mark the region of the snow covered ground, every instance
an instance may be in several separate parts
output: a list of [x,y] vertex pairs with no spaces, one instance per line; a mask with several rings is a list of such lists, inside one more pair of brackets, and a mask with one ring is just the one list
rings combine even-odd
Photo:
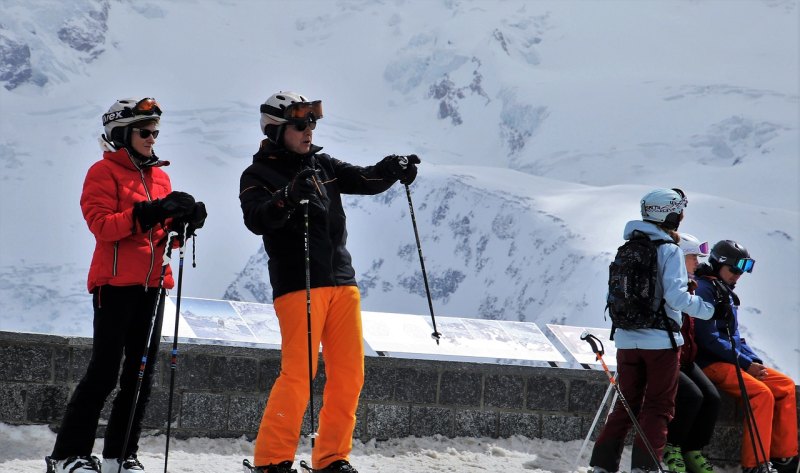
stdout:
[[[362,473],[453,472],[506,472],[533,471],[558,473],[571,471],[583,441],[560,442],[516,436],[508,439],[431,437],[394,439],[386,441],[355,442],[351,463]],[[243,458],[252,458],[253,444],[245,439],[197,439],[184,440],[171,439],[168,466],[169,472],[213,473],[242,471],[241,463]],[[46,426],[12,426],[0,423],[0,472],[31,473],[44,471],[44,456],[50,453],[55,436]],[[141,443],[139,457],[147,471],[154,472],[164,469],[165,436],[145,437]],[[582,473],[586,471],[592,443],[588,444],[577,471]],[[295,468],[301,459],[309,460],[309,447],[306,443],[299,449]],[[626,448],[621,465],[626,469],[630,459],[630,451]],[[717,473],[731,473],[738,471],[738,467],[717,469]],[[102,439],[98,439],[95,448],[96,454],[102,450]]]

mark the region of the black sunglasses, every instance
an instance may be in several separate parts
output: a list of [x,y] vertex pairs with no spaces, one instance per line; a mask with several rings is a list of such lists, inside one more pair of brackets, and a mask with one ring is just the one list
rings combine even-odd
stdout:
[[156,130],[143,129],[139,128],[132,128],[132,130],[138,131],[140,138],[145,139],[149,138],[152,134],[153,138],[157,138],[159,134],[160,130],[156,129]]
[[301,132],[305,131],[308,126],[311,130],[315,130],[317,124],[316,120],[307,119],[305,120],[293,121],[289,122],[297,131]]

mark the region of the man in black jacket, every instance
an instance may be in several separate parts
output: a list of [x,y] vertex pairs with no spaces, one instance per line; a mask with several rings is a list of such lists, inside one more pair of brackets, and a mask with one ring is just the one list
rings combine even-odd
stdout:
[[[261,128],[266,136],[249,167],[242,173],[239,196],[245,224],[254,234],[263,235],[276,313],[279,319],[282,341],[282,365],[280,375],[272,387],[256,440],[254,457],[255,471],[271,473],[290,473],[300,433],[303,415],[309,400],[309,355],[317,353],[322,342],[327,377],[316,444],[312,454],[312,464],[317,472],[357,472],[348,462],[359,396],[364,379],[364,352],[361,326],[360,297],[346,244],[347,234],[341,194],[373,195],[385,191],[398,180],[409,185],[416,177],[418,156],[388,156],[373,166],[359,167],[340,161],[320,152],[322,148],[312,144],[312,133],[322,115],[321,101],[310,101],[295,92],[280,92],[271,96],[261,107]],[[306,284],[310,286],[311,323],[311,348],[308,341]],[[305,241],[308,231],[309,273],[305,268]],[[312,372],[316,375],[317,359],[312,358]]]

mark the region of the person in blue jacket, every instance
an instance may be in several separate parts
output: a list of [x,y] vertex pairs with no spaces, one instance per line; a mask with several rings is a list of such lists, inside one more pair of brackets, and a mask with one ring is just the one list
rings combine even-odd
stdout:
[[[630,221],[626,225],[623,236],[626,241],[643,234],[652,240],[670,240],[676,244],[660,244],[657,250],[658,274],[655,304],[659,305],[662,298],[665,302],[666,315],[674,322],[675,332],[655,328],[641,329],[616,329],[615,342],[617,350],[617,381],[620,389],[634,412],[645,436],[655,451],[659,464],[666,444],[667,426],[674,414],[679,372],[679,348],[683,343],[680,328],[683,312],[696,317],[707,319],[714,315],[714,306],[688,292],[688,277],[683,253],[677,244],[680,240],[677,229],[684,216],[687,200],[681,189],[655,189],[641,199],[641,220]],[[595,444],[590,462],[594,473],[608,473],[618,471],[625,439],[633,423],[623,404],[618,400],[609,416]],[[641,438],[637,434],[632,451],[631,473],[640,473],[658,470],[659,466],[650,454]]]
[[730,317],[725,320],[699,321],[695,324],[695,335],[698,346],[697,363],[719,390],[741,399],[744,393],[740,387],[735,360],[741,371],[742,379],[757,433],[755,437],[762,444],[754,450],[747,416],[744,420],[741,460],[743,473],[795,473],[798,467],[798,426],[795,382],[788,376],[771,367],[765,366],[760,356],[755,353],[740,334],[738,309],[740,300],[733,290],[744,273],[751,273],[755,263],[745,247],[733,240],[721,240],[711,249],[709,264],[700,265],[696,272],[698,282],[697,295],[708,301],[722,299],[729,307]]

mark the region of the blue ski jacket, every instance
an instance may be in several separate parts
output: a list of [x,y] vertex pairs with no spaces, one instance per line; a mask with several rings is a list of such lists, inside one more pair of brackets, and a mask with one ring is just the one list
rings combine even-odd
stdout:
[[734,304],[733,293],[722,280],[703,277],[699,277],[696,293],[706,301],[713,303],[717,298],[722,296],[713,284],[721,284],[724,288],[728,289],[727,294],[734,316],[729,328],[725,320],[695,320],[695,337],[698,347],[696,362],[702,368],[716,362],[733,363],[734,351],[728,336],[729,329],[736,347],[735,351],[739,366],[746,371],[753,362],[764,363],[746,343],[745,339],[741,338],[738,328],[738,306]]
[[[656,288],[656,294],[653,310],[657,309],[662,298],[666,301],[665,308],[668,317],[674,320],[680,327],[682,320],[682,311],[697,318],[708,319],[713,315],[714,306],[701,298],[688,292],[688,277],[683,253],[677,244],[662,244],[657,248],[658,256],[659,276]],[[668,331],[659,329],[621,329],[617,328],[614,337],[616,349],[673,349]],[[627,223],[622,236],[626,240],[631,239],[633,232],[637,230],[645,234],[652,240],[671,240],[671,236],[653,223],[637,220]],[[673,332],[677,346],[683,345],[684,341],[680,332]]]

